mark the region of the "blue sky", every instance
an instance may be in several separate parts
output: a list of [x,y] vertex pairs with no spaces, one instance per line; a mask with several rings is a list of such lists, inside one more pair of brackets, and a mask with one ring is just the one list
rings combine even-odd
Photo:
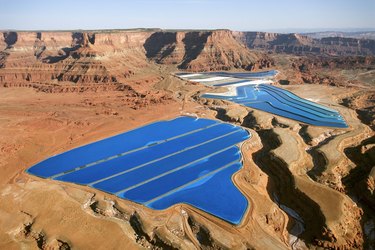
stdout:
[[255,0],[161,0],[106,0],[102,1],[96,0],[0,0],[0,29],[39,30],[88,29],[123,29],[141,27],[149,28],[154,27],[169,29],[216,29],[227,28],[232,30],[288,31],[346,29],[366,28],[375,29],[375,0]]

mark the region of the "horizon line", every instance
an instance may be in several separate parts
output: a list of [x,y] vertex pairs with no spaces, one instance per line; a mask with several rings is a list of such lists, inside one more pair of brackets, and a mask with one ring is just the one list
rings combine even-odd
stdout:
[[281,33],[308,33],[331,32],[342,32],[346,33],[355,32],[375,32],[375,28],[313,28],[293,28],[267,29],[242,30],[238,30],[227,28],[204,28],[200,29],[194,28],[160,28],[152,27],[148,28],[142,27],[135,27],[133,28],[115,28],[81,29],[82,28],[74,29],[13,29],[9,28],[3,29],[0,28],[0,32],[72,32],[77,31],[92,32],[103,31],[107,32],[112,31],[145,31],[175,31],[217,31],[224,30],[242,32],[258,32]]

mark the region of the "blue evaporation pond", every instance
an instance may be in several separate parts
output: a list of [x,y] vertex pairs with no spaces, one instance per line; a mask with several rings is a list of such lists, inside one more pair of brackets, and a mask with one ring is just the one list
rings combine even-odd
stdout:
[[109,138],[88,144],[49,158],[29,168],[26,172],[40,177],[89,186],[144,205],[150,208],[159,210],[168,208],[178,203],[184,203],[189,204],[235,225],[240,223],[248,207],[248,201],[232,182],[231,178],[233,174],[242,168],[240,149],[235,145],[249,138],[250,134],[241,127],[213,120],[188,117],[179,117],[172,120],[156,122]]
[[246,106],[268,112],[277,115],[296,120],[308,124],[320,126],[346,128],[348,127],[344,119],[337,111],[299,97],[288,91],[271,85],[263,84],[259,84],[255,85],[250,85],[240,86],[236,88],[238,94],[234,96],[228,96],[217,94],[205,94],[201,96],[204,98],[209,98],[226,100],[241,104]]

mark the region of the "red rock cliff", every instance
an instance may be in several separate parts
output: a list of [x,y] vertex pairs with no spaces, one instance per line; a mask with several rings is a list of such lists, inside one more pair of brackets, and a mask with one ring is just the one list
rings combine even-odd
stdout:
[[228,30],[216,30],[218,31],[186,32],[179,32],[175,33],[169,32],[158,32],[153,34],[146,42],[145,47],[149,58],[159,63],[170,64],[177,64],[180,69],[187,69],[193,71],[228,70],[235,68],[240,68],[250,70],[257,68],[268,67],[272,64],[271,60],[261,53],[251,51],[237,41],[233,35],[233,32]]
[[102,32],[3,32],[0,36],[0,83],[13,84],[19,82],[49,82],[100,83],[113,83],[125,81],[128,77],[155,63],[176,65],[180,69],[194,71],[227,70],[235,68],[240,68],[248,70],[268,67],[273,63],[264,54],[252,51],[235,39],[231,30],[218,30],[216,31],[170,32],[156,31],[124,31]]

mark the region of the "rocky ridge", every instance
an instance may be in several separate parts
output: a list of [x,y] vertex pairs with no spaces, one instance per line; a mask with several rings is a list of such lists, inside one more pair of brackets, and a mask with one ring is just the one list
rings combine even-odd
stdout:
[[122,83],[132,78],[136,78],[148,68],[148,72],[156,71],[155,63],[160,64],[176,65],[180,69],[196,71],[241,69],[250,70],[270,67],[274,62],[262,53],[251,51],[235,39],[231,31],[225,30],[215,31],[168,32],[160,31],[125,31],[103,32],[2,32],[0,39],[0,84],[35,83],[65,82],[82,84],[101,83]]
[[366,56],[375,54],[375,40],[367,39],[362,39],[342,37],[325,37],[318,39],[303,35],[291,33],[291,34],[272,33],[262,32],[235,32],[236,39],[244,43],[249,48],[269,51],[277,53],[302,54],[309,54],[337,56],[351,56],[355,55]]
[[226,30],[218,31],[205,31],[183,32],[157,32],[152,34],[145,44],[146,53],[147,57],[159,63],[166,64],[176,64],[178,68],[193,71],[228,70],[233,69],[241,69],[250,70],[268,68],[273,64],[272,60],[265,55],[258,52],[251,51],[235,39],[232,31]]

